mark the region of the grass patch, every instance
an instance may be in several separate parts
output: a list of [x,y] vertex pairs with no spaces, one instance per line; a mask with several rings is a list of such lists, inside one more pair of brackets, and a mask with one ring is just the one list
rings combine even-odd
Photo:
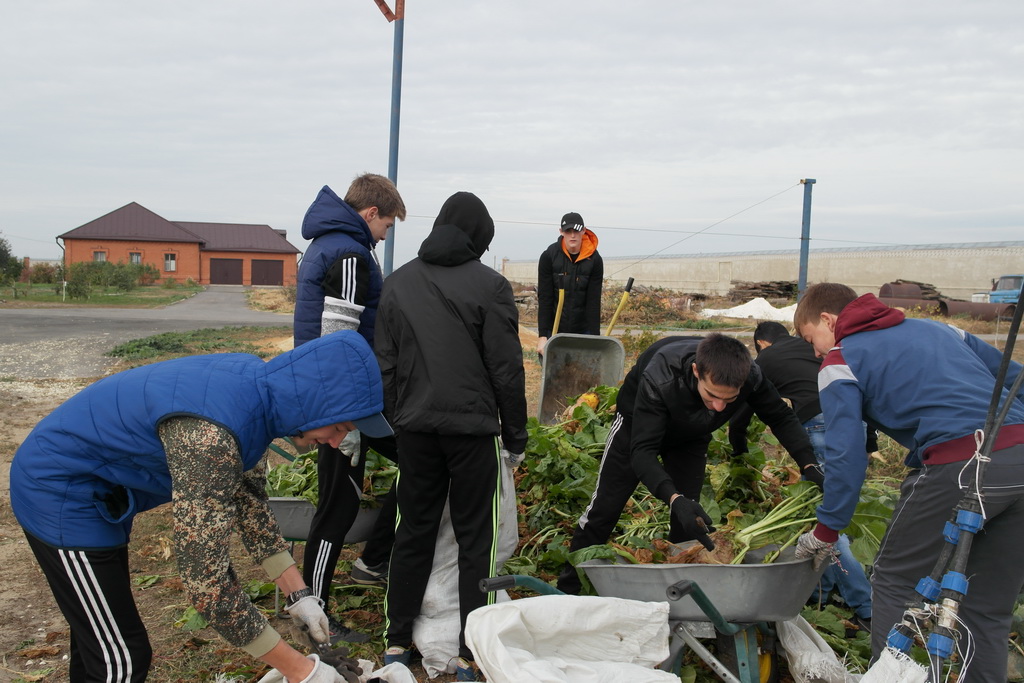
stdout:
[[168,332],[126,342],[111,349],[106,355],[122,359],[134,366],[185,356],[219,353],[249,353],[264,359],[276,354],[266,348],[265,343],[269,338],[291,335],[291,328],[284,326],[270,327],[244,327],[208,328],[187,332]]
[[203,290],[201,285],[192,286],[176,285],[172,290],[158,285],[141,286],[127,292],[119,290],[115,287],[93,287],[89,299],[74,299],[61,293],[59,284],[37,284],[29,285],[18,283],[17,288],[5,287],[0,298],[5,299],[9,307],[26,307],[42,304],[52,306],[142,308],[155,308],[165,306],[190,297]]

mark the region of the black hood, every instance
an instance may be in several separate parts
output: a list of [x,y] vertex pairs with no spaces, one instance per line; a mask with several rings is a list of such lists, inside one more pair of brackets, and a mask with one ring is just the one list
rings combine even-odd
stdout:
[[458,192],[448,198],[441,208],[435,221],[431,232],[421,245],[418,255],[425,262],[445,266],[452,266],[461,264],[471,260],[478,260],[487,249],[494,235],[494,224],[483,202],[474,194],[467,192]]

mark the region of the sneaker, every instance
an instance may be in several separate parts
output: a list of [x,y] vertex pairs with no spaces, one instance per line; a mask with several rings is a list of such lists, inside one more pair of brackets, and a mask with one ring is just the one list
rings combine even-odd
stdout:
[[366,565],[360,557],[355,562],[350,572],[350,577],[355,583],[365,585],[386,585],[388,574],[388,562],[383,562],[377,565],[371,566]]
[[393,646],[386,649],[384,656],[384,666],[394,663],[400,663],[408,667],[411,663],[412,649],[400,646]]
[[330,642],[333,647],[339,642],[360,643],[370,641],[370,635],[353,630],[347,627],[332,616],[328,614],[328,620],[330,632]]
[[474,662],[461,657],[456,659],[456,681],[484,681],[485,679],[479,669]]

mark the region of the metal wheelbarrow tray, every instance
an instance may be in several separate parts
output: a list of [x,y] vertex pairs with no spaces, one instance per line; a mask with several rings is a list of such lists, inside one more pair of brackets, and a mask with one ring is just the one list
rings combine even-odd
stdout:
[[623,379],[625,354],[622,344],[616,337],[559,333],[550,338],[544,350],[542,369],[541,394],[538,419],[542,424],[553,424],[567,405],[566,397],[574,397],[593,387],[603,385],[615,385]]
[[[825,568],[815,572],[811,559],[776,562],[772,564],[713,565],[709,564],[635,564],[612,562],[604,559],[586,561],[580,564],[599,595],[645,601],[666,601],[666,588],[683,580],[693,581],[701,588],[726,621],[734,623],[747,623],[784,621],[797,617]],[[708,617],[693,600],[670,600],[670,619],[684,621],[707,621]]]

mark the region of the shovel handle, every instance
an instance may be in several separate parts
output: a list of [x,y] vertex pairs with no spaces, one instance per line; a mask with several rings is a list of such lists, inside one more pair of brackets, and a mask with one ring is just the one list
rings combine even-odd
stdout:
[[631,277],[628,279],[618,305],[609,323],[605,336],[610,336],[619,315],[625,306],[635,279]]

